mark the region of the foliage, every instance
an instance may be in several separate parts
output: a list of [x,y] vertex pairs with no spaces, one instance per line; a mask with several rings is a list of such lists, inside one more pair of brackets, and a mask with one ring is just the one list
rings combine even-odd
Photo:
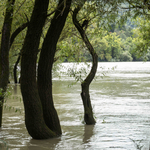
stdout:
[[[20,108],[12,107],[14,106],[9,106],[9,104],[7,104],[8,97],[9,99],[12,94],[11,90],[12,92],[12,86],[8,86],[5,93],[4,91],[3,93],[3,89],[1,87],[0,92],[0,98],[1,96],[4,97],[4,102],[1,102],[0,100],[0,105],[4,105],[4,108],[10,111],[10,110],[14,110],[13,111],[22,113],[21,109]],[[17,99],[18,99],[18,97],[14,98]],[[21,99],[20,97],[20,101],[21,103]]]
[[117,33],[110,33],[106,35],[100,40],[99,41],[99,45],[97,42],[97,49],[100,60],[105,61],[112,61],[110,60],[115,59],[117,61],[119,58],[121,50],[121,38],[118,38],[120,37],[115,34]]
[[132,61],[133,59],[130,53],[128,52],[130,51],[125,51],[121,54],[120,55],[120,61]]
[[[86,19],[90,20],[88,30],[86,31],[94,47],[97,51],[99,55],[99,61],[120,61],[129,60],[127,61],[135,60],[133,61],[140,60],[144,60],[144,57],[139,58],[137,52],[133,51],[135,45],[137,44],[137,49],[142,49],[140,56],[145,55],[145,52],[148,50],[144,42],[142,46],[142,40],[140,46],[137,38],[133,40],[131,28],[135,27],[131,22],[131,20],[124,16],[130,16],[132,19],[134,13],[134,18],[141,9],[138,7],[133,9],[133,6],[140,6],[144,3],[141,1],[133,0],[129,2],[125,0],[123,1],[118,0],[113,2],[111,1],[103,1],[99,0],[93,1],[88,0],[81,11],[78,17],[81,23]],[[91,61],[91,57],[88,53],[80,38],[78,34],[72,25],[71,16],[69,15],[67,22],[63,31],[60,38],[59,42],[57,46],[56,60],[60,62],[73,61],[71,62]],[[12,34],[18,26],[26,22],[30,18],[33,7],[34,2],[29,0],[16,0],[14,13],[13,17]],[[11,48],[9,57],[10,65],[10,78],[14,77],[13,76],[13,71],[14,65],[20,52],[26,33],[26,29],[18,35]],[[43,29],[43,33],[41,37],[41,42],[42,43],[44,38],[46,34],[48,26],[49,26],[52,16],[50,15],[47,19],[45,26]],[[0,0],[0,19],[3,20],[6,0],[4,1]],[[51,0],[51,4],[48,11],[49,15],[53,10],[54,11],[57,4],[56,1]],[[81,2],[77,0],[73,2],[72,8]],[[121,25],[117,23],[123,23],[127,20],[127,25]],[[143,33],[144,36],[145,34],[145,38],[148,38],[148,32]],[[146,10],[148,6],[143,6],[143,9]],[[111,32],[110,34],[106,34],[107,31]],[[2,26],[2,21],[0,24],[0,29]],[[138,37],[141,40],[142,35]],[[138,30],[138,27],[133,30]],[[129,42],[128,37],[131,37]],[[129,52],[123,52],[127,50]],[[147,61],[149,58],[147,55]],[[144,29],[145,31],[148,26]],[[41,44],[41,43],[39,48],[40,50]],[[126,56],[129,58],[124,58]],[[143,50],[146,49],[146,51]]]
[[143,55],[147,56],[145,55],[149,52],[150,44],[149,40],[150,38],[150,23],[149,19],[145,18],[146,19],[140,18],[138,18],[137,21],[137,28],[136,28],[133,30],[134,32],[135,39],[134,37],[133,42],[135,45],[135,50],[139,56],[143,56]]
[[7,98],[11,95],[11,91],[12,87],[10,85],[8,88],[7,86],[6,93],[5,91],[4,93],[2,88],[0,88],[0,96],[5,97],[3,98]]
[[82,68],[77,68],[77,65],[76,67],[68,68],[67,73],[67,75],[74,78],[76,82],[78,82],[82,83],[84,81],[83,77],[84,79],[88,73],[86,73],[90,71],[89,70],[90,65],[88,64],[87,63],[87,67],[83,66],[80,67]]
[[[114,32],[108,32],[101,28],[97,28],[95,24],[96,23],[92,23],[89,27],[86,32],[87,32],[91,42],[99,57],[99,61],[126,61],[139,60],[139,59],[136,55],[137,55],[133,50],[135,46],[135,43],[133,43],[133,38],[132,36],[133,34],[129,25],[123,28],[118,28],[114,29]],[[60,60],[63,61],[72,62],[91,61],[91,57],[89,53],[87,52],[86,48],[82,43],[81,39],[80,39],[75,31],[73,31],[72,35],[77,35],[73,37],[71,35],[59,43],[59,48],[62,51],[58,51],[57,55],[58,55],[62,56]],[[141,60],[143,60],[142,57]]]

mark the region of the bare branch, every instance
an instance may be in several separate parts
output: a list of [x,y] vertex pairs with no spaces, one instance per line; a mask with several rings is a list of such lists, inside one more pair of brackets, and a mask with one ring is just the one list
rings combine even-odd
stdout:
[[15,14],[17,14],[20,9],[26,1],[27,0],[24,0],[16,11]]

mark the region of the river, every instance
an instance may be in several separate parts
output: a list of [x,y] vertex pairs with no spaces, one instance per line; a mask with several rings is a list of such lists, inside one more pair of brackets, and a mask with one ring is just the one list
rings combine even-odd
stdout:
[[[9,86],[14,88],[11,91],[12,93],[7,100],[5,110],[4,108],[3,122],[3,126],[0,130],[0,149],[5,150],[5,149],[16,150],[88,150],[149,150],[150,136],[150,66],[150,62],[112,62],[108,63],[99,63],[97,77],[91,85],[90,90],[91,100],[94,112],[94,115],[97,123],[94,125],[85,125],[83,122],[83,108],[82,101],[80,97],[81,88],[79,83],[72,85],[74,79],[63,75],[60,79],[55,77],[53,81],[53,88],[54,102],[59,116],[63,134],[61,137],[47,140],[35,140],[31,138],[26,130],[24,122],[24,112],[19,85],[10,84]],[[68,67],[74,64],[64,63],[63,66]],[[17,107],[18,111],[16,113],[15,111]],[[114,66],[114,70],[110,69]]]

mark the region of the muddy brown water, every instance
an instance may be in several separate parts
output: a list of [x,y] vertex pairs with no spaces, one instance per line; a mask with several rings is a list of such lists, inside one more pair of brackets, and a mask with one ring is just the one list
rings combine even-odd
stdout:
[[[0,131],[0,149],[5,150],[5,149],[16,150],[92,150],[135,150],[139,149],[144,150],[149,150],[150,136],[150,62],[143,63],[143,62],[121,62],[117,63],[99,63],[98,75],[102,73],[101,66],[106,67],[103,70],[117,66],[114,71],[108,71],[103,78],[97,78],[90,87],[90,91],[94,115],[97,121],[96,125],[90,126],[83,124],[83,110],[82,101],[80,97],[80,83],[70,86],[73,81],[73,79],[64,75],[61,79],[54,78],[53,83],[53,93],[55,106],[58,112],[63,133],[61,137],[47,140],[35,140],[30,137],[25,127],[24,120],[24,111],[20,91],[20,85],[11,84],[8,86],[13,87],[11,96],[7,99],[6,106],[3,117],[3,125]],[[68,67],[71,65],[65,62],[64,66]],[[15,112],[17,107],[21,112]],[[10,111],[8,107],[12,107]]]

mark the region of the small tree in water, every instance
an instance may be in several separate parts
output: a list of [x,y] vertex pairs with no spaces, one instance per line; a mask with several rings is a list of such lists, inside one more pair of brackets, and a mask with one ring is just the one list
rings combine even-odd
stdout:
[[98,61],[98,57],[93,47],[88,39],[87,35],[86,37],[85,29],[83,29],[83,25],[80,25],[79,21],[77,19],[77,15],[80,10],[84,4],[85,3],[80,3],[82,4],[78,6],[78,7],[74,9],[72,18],[73,20],[73,22],[75,26],[79,32],[81,36],[83,41],[88,49],[88,50],[90,53],[92,57],[92,67],[90,72],[86,78],[81,84],[82,91],[81,94],[82,99],[84,107],[84,120],[87,125],[95,124],[96,122],[93,116],[93,112],[91,102],[89,91],[89,88],[90,84],[94,78],[97,70]]
[[15,0],[8,0],[7,2],[7,6],[5,15],[4,20],[2,31],[1,43],[0,52],[0,89],[2,89],[2,94],[0,96],[0,128],[2,125],[2,116],[3,108],[4,96],[6,91],[9,78],[9,57],[10,41],[10,36],[12,23],[13,17],[13,9],[14,11],[13,7],[15,2]]

